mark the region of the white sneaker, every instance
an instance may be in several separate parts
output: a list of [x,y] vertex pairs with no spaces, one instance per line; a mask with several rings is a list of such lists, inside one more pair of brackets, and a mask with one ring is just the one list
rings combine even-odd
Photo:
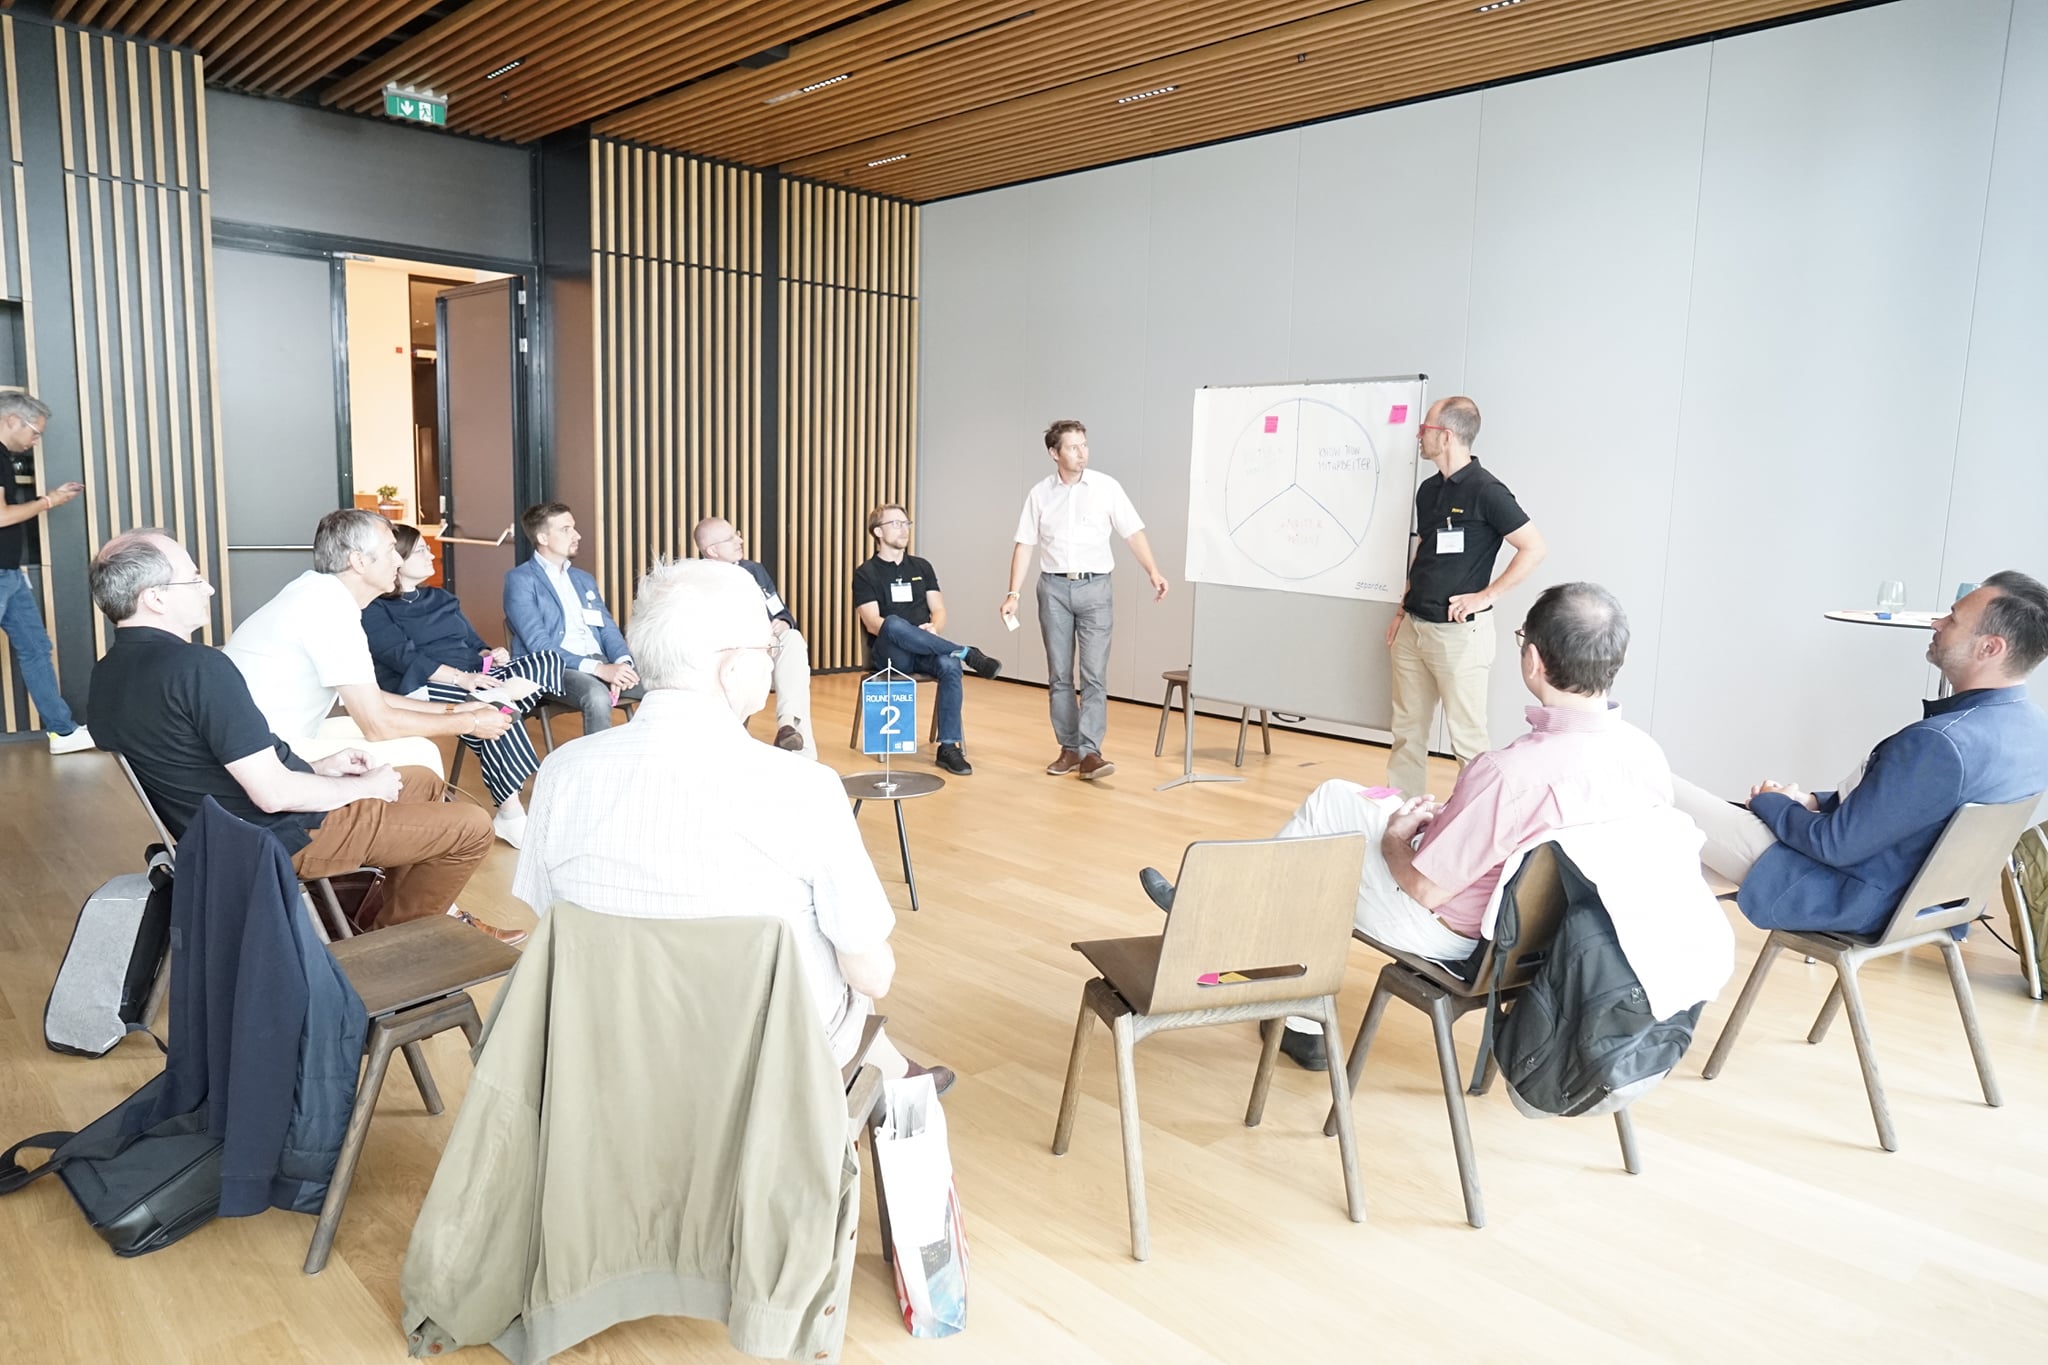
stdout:
[[509,818],[501,811],[493,816],[493,830],[497,837],[516,849],[521,846],[528,818],[523,812],[517,816]]
[[94,748],[94,740],[86,726],[80,725],[68,733],[60,735],[53,732],[48,735],[49,750],[54,756],[87,750]]

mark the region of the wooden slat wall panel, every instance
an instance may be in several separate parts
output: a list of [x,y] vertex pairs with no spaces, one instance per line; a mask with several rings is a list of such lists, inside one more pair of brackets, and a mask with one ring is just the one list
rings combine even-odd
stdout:
[[617,615],[626,619],[637,580],[655,559],[693,554],[690,531],[703,516],[722,515],[758,544],[762,528],[761,369],[762,229],[760,173],[615,141],[593,140],[591,152],[597,507],[583,517],[597,546],[593,569]]
[[[225,517],[213,335],[211,213],[205,140],[204,67],[195,55],[97,34],[58,28],[58,86],[75,357],[79,379],[77,428],[82,451],[87,552],[94,553],[111,537],[139,525],[161,525],[179,539],[217,590],[216,618],[200,636],[209,643],[222,636],[231,611],[225,554]],[[95,612],[96,643],[104,651],[109,625]]]
[[206,55],[209,78],[224,86],[288,98],[300,94],[330,72],[434,7],[435,0],[290,0],[144,0],[58,0],[54,17],[70,23],[107,28],[138,37],[192,49]]
[[900,502],[916,517],[915,385],[918,303],[915,284],[918,210],[910,204],[806,182],[782,181],[778,353],[781,359],[776,468],[780,513],[777,563],[771,566],[807,637],[814,668],[855,668],[865,661],[865,644],[852,617],[850,573],[872,551],[865,520],[872,506]]
[[[36,388],[33,297],[26,216],[26,189],[21,134],[16,28],[11,17],[0,16],[0,64],[4,64],[6,97],[0,113],[5,122],[6,170],[0,174],[0,296],[20,305],[23,379],[31,394]],[[38,728],[38,716],[21,682],[10,645],[0,636],[0,729],[9,732]],[[52,615],[50,557],[47,534],[38,537],[46,621]],[[38,459],[36,471],[38,492],[47,485],[42,461]],[[40,31],[25,28],[24,35]]]

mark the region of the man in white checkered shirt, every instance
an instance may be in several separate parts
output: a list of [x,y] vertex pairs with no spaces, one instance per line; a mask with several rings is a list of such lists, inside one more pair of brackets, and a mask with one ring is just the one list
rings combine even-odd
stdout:
[[[512,891],[539,915],[564,900],[598,913],[651,918],[711,918],[746,914],[781,915],[796,932],[819,1013],[839,1065],[851,1059],[874,1000],[887,992],[896,966],[888,941],[895,919],[833,770],[750,737],[744,724],[767,700],[776,645],[757,586],[737,565],[693,559],[657,565],[641,583],[626,635],[647,695],[632,722],[561,747],[540,769]],[[880,1035],[866,1057],[888,1077],[923,1073]],[[952,1084],[950,1069],[930,1068],[941,1091]]]

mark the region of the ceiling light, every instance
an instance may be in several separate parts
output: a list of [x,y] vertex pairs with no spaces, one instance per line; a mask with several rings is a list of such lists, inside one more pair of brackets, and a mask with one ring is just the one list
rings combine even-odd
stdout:
[[877,167],[902,161],[907,159],[908,154],[898,154],[865,163],[870,168]]
[[1175,92],[1180,88],[1176,85],[1170,85],[1121,97],[1116,100],[1117,105],[1125,105]]
[[762,102],[767,105],[775,105],[795,97],[807,94],[841,83],[851,78],[851,73],[845,73],[770,97]]
[[1492,0],[1492,2],[1478,6],[1474,12],[1480,14],[1488,13],[1500,10],[1519,4],[1522,0]]
[[488,81],[497,79],[522,66],[525,58],[517,58],[487,73],[484,78]]

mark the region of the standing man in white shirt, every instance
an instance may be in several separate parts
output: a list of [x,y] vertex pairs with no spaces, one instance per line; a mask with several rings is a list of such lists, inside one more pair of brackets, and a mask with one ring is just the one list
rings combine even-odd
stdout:
[[[445,771],[434,737],[471,735],[488,740],[504,734],[512,720],[488,703],[417,700],[382,692],[361,620],[367,603],[393,590],[401,563],[391,523],[373,512],[345,508],[323,516],[314,535],[313,566],[237,626],[223,650],[246,679],[251,696],[273,730],[302,758],[312,761],[351,747],[363,747],[378,761],[394,766],[421,766],[439,776]],[[329,718],[337,697],[349,714]]]
[[536,553],[505,576],[503,603],[514,655],[551,650],[561,655],[565,698],[581,710],[585,735],[610,728],[613,710],[622,699],[638,702],[643,695],[626,639],[605,603],[592,575],[569,564],[581,542],[572,510],[560,502],[532,505],[522,515],[521,524]]
[[[1031,489],[1020,517],[1010,572],[1010,589],[999,608],[1004,618],[1014,618],[1034,547],[1041,552],[1036,599],[1047,658],[1050,713],[1060,752],[1045,772],[1055,776],[1077,771],[1087,781],[1111,775],[1115,765],[1100,752],[1107,724],[1106,673],[1112,626],[1112,531],[1123,536],[1151,583],[1155,602],[1164,598],[1170,586],[1156,566],[1139,515],[1117,480],[1090,468],[1086,429],[1078,420],[1055,420],[1043,437],[1056,471]],[[1074,675],[1077,654],[1080,678],[1078,701]]]

